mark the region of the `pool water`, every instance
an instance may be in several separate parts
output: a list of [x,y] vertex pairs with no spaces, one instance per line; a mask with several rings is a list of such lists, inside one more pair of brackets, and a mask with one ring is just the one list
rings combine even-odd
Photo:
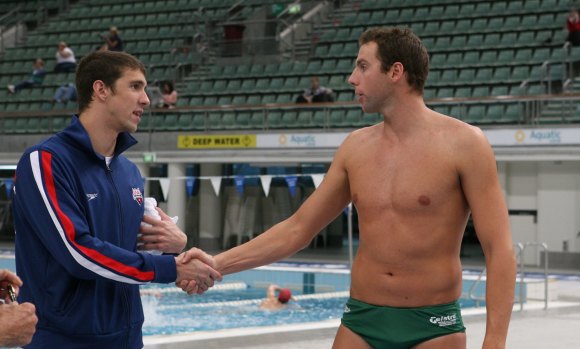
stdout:
[[[144,335],[174,334],[181,333],[250,327],[267,326],[313,322],[341,318],[347,296],[318,299],[299,299],[295,301],[290,301],[287,307],[279,310],[264,310],[259,308],[259,304],[265,296],[265,288],[248,287],[242,290],[227,291],[211,290],[200,296],[189,296],[184,293],[174,293],[159,295],[142,295],[145,320],[143,331]],[[300,293],[293,292],[294,296],[300,297]]]

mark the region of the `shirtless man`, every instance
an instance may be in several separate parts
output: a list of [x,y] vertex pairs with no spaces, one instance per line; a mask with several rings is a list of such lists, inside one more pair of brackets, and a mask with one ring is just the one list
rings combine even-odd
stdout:
[[[350,295],[334,344],[334,349],[371,348],[466,348],[466,338],[457,301],[462,291],[462,268],[460,260],[460,246],[470,212],[486,259],[487,273],[487,327],[483,348],[504,348],[513,303],[516,269],[506,205],[497,175],[494,154],[482,131],[458,120],[432,111],[425,105],[422,95],[428,72],[428,53],[420,41],[409,29],[375,28],[364,32],[359,39],[360,48],[355,67],[349,79],[364,113],[382,113],[384,122],[352,132],[339,148],[322,184],[293,215],[247,243],[217,255],[215,268],[224,275],[252,268],[283,259],[306,247],[319,231],[341,213],[351,200],[358,209],[360,244],[352,269]],[[188,284],[180,283],[181,287],[188,292]]]

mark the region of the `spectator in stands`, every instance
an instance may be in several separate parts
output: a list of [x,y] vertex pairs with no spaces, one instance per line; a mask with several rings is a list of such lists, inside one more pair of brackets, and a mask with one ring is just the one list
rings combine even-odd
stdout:
[[62,103],[66,105],[69,101],[77,101],[77,96],[76,85],[73,83],[66,83],[58,87],[53,98],[53,103]]
[[174,88],[173,82],[169,81],[163,81],[161,85],[161,89],[162,97],[161,105],[158,107],[165,108],[174,108],[176,104],[178,96],[177,92]]
[[312,76],[311,81],[311,88],[305,89],[303,94],[296,99],[296,103],[306,103],[329,102],[334,102],[333,94],[332,90],[321,85],[317,76]]
[[119,33],[117,27],[113,26],[109,28],[109,34],[107,35],[102,35],[101,37],[105,40],[105,44],[103,45],[101,49],[103,50],[116,51],[120,52],[124,51],[124,46],[123,41],[119,35]]
[[62,41],[59,42],[57,51],[55,55],[56,59],[56,64],[54,68],[54,73],[59,73],[63,72],[66,73],[70,72],[74,72],[76,68],[76,59],[73,50],[67,46],[66,42]]
[[566,21],[566,25],[568,32],[567,41],[571,43],[571,45],[576,46],[580,46],[580,13],[576,8],[571,9]]
[[21,90],[21,89],[28,88],[33,86],[42,84],[43,81],[46,74],[45,65],[44,61],[40,58],[37,58],[33,65],[33,70],[30,76],[25,80],[15,85],[8,85],[7,88],[9,92],[13,94]]
[[[266,298],[260,303],[260,308],[268,310],[277,310],[285,307],[292,298],[291,290],[287,288],[282,288],[274,284],[270,284],[267,290]],[[275,293],[278,292],[278,295]]]

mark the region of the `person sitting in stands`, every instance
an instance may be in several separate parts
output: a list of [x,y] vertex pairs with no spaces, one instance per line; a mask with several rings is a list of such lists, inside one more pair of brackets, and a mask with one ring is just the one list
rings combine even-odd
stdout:
[[[268,310],[275,310],[280,309],[285,307],[291,299],[293,299],[290,289],[286,288],[281,288],[277,285],[271,284],[267,289],[267,296],[260,305],[260,308]],[[275,295],[278,290],[278,296]]]
[[120,52],[124,51],[124,44],[122,39],[120,38],[118,29],[114,26],[112,26],[109,30],[109,35],[102,35],[101,37],[105,40],[105,44],[102,46],[101,50],[115,51]]
[[573,46],[580,46],[580,12],[576,9],[571,9],[566,21],[566,25],[568,32],[567,41]]
[[74,83],[66,83],[58,87],[53,98],[53,103],[62,103],[66,105],[69,101],[77,101],[77,94],[76,87]]
[[297,98],[296,103],[305,103],[328,102],[332,102],[334,101],[332,89],[321,86],[319,80],[317,76],[313,76],[311,79],[311,87],[304,90],[304,93]]
[[165,81],[161,83],[162,102],[160,107],[163,108],[174,108],[176,105],[177,100],[178,96],[177,92],[174,88],[173,82],[169,81]]
[[25,80],[15,85],[8,85],[7,88],[12,95],[22,89],[31,87],[36,85],[40,85],[44,79],[46,72],[45,67],[44,69],[45,63],[41,58],[37,58],[33,65],[33,70],[29,77]]
[[74,72],[76,68],[76,59],[73,50],[69,48],[65,42],[61,41],[58,45],[58,49],[55,55],[56,59],[56,64],[54,68],[54,73],[59,73],[64,72],[62,73]]

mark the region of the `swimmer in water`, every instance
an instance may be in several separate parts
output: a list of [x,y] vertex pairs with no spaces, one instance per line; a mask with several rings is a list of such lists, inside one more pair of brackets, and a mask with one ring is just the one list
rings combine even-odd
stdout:
[[[270,310],[274,310],[281,309],[287,306],[288,302],[293,299],[292,294],[290,289],[286,288],[282,288],[277,285],[271,284],[267,289],[267,294],[265,298],[260,305],[260,308]],[[278,292],[278,295],[275,293]]]

